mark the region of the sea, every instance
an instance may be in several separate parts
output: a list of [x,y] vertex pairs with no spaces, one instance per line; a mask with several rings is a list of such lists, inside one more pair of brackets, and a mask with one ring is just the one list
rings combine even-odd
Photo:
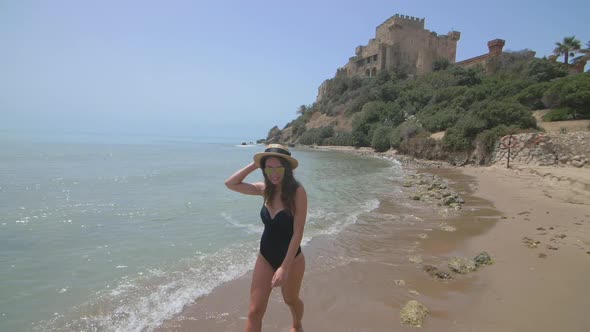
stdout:
[[[187,305],[203,299],[217,287],[242,276],[254,266],[263,226],[259,215],[263,198],[235,193],[225,187],[224,180],[252,161],[253,154],[265,150],[262,144],[242,144],[241,139],[136,135],[109,135],[86,133],[62,134],[29,134],[0,131],[0,331],[150,331],[180,312]],[[403,195],[400,189],[404,172],[400,164],[394,161],[342,152],[293,148],[292,153],[301,163],[294,173],[308,193],[309,209],[302,246],[303,250],[314,238],[333,237],[358,222],[359,215],[378,209],[384,196],[392,200]],[[245,179],[251,182],[262,181],[262,172],[256,171]]]

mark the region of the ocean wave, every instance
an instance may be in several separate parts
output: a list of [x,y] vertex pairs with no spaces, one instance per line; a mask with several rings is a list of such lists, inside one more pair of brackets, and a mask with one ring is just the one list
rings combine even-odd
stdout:
[[43,322],[36,327],[36,331],[56,330],[63,331],[150,331],[161,325],[164,320],[181,312],[184,306],[209,293],[216,287],[224,283],[239,277],[251,269],[256,258],[257,252],[254,244],[243,244],[208,255],[199,255],[183,261],[173,269],[150,269],[133,276],[123,277],[115,288],[111,290],[110,286],[96,294],[93,299],[75,308],[64,314],[57,314],[53,319]]
[[321,229],[315,235],[333,235],[338,233],[348,226],[356,223],[360,215],[377,209],[380,205],[379,199],[373,198],[363,202],[355,209],[351,211],[335,212],[322,213],[318,212],[311,214],[310,222],[316,225],[321,224],[327,221],[329,222],[329,227]]
[[231,225],[235,227],[243,229],[249,234],[262,234],[263,228],[262,224],[258,219],[256,224],[248,223],[244,223],[239,221],[232,217],[232,215],[226,212],[221,212],[220,214],[222,218],[226,221]]

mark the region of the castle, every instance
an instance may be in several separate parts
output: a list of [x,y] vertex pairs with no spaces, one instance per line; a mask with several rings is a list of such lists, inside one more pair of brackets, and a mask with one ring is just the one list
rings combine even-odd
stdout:
[[[395,14],[376,28],[376,36],[365,46],[358,46],[355,51],[355,56],[351,57],[345,66],[337,70],[336,76],[344,75],[350,77],[354,76],[363,77],[372,77],[384,70],[401,70],[412,75],[420,75],[433,71],[435,60],[446,60],[450,63],[455,63],[457,43],[461,35],[459,31],[451,31],[445,35],[439,35],[424,28],[426,19],[403,15]],[[480,64],[487,65],[491,59],[501,54],[505,41],[501,39],[495,39],[488,43],[489,53],[459,62],[458,65],[469,67]],[[328,79],[318,89],[317,101],[321,100],[327,87]]]
[[460,32],[452,31],[445,35],[439,36],[434,32],[424,29],[425,19],[396,14],[384,22],[376,28],[376,36],[365,46],[358,46],[355,51],[355,56],[351,57],[346,65],[338,70],[349,76],[374,76],[379,72],[385,69],[400,68],[407,67],[410,73],[419,75],[432,71],[432,65],[436,59],[447,59],[451,64],[455,62],[457,42],[460,38]]

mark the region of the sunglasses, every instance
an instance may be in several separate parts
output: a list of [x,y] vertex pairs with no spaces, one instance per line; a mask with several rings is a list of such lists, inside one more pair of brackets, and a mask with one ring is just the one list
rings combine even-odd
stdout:
[[264,168],[264,172],[268,175],[270,176],[271,175],[275,172],[276,172],[281,175],[283,175],[285,171],[285,168],[281,166],[282,167],[268,167]]

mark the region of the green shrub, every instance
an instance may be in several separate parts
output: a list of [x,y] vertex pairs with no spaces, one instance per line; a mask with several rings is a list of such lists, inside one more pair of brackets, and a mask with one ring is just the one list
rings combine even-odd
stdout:
[[422,132],[417,135],[409,139],[402,142],[399,148],[400,152],[419,158],[428,159],[444,159],[446,155],[440,145],[437,141],[429,137],[429,134],[425,132]]
[[334,135],[334,130],[332,126],[326,126],[328,127],[313,128],[309,129],[302,134],[298,141],[300,144],[309,145],[322,145],[324,140]]
[[306,131],[306,127],[304,122],[302,121],[295,121],[295,122],[292,126],[292,134],[295,136],[299,136],[303,134]]
[[320,136],[320,129],[318,128],[311,128],[302,134],[298,141],[300,144],[309,145],[319,145],[323,142]]
[[536,121],[531,112],[522,105],[516,102],[507,100],[503,101],[488,101],[472,105],[472,110],[475,114],[475,116],[485,122],[485,129],[489,129],[501,125],[514,125],[520,128],[536,128]]
[[442,109],[438,109],[434,106],[431,113],[425,111],[419,114],[418,116],[424,128],[429,131],[433,132],[445,130],[450,127],[454,125],[458,120],[465,112],[465,110],[458,106],[449,106]]
[[475,136],[486,128],[486,122],[473,114],[469,114],[462,118],[452,127],[447,130],[443,139],[443,143],[446,148],[452,151],[463,151],[471,149],[472,145],[472,141]]
[[393,102],[373,101],[365,104],[361,112],[356,114],[353,118],[352,127],[352,131],[353,141],[355,146],[369,146],[372,144],[373,134],[374,130],[380,125],[395,127],[403,121],[403,113],[398,104]]
[[374,150],[378,152],[382,152],[386,151],[390,149],[390,138],[393,128],[388,126],[381,125],[374,129],[373,136],[371,142],[371,146]]
[[334,137],[329,137],[323,140],[322,144],[324,145],[341,146],[353,146],[353,142],[352,133],[341,132],[339,133],[335,133]]
[[455,66],[451,68],[451,71],[456,78],[457,85],[462,86],[472,86],[480,84],[482,81],[483,73],[481,68],[470,68],[466,69],[462,67]]
[[515,96],[517,101],[529,109],[533,110],[545,108],[542,99],[544,94],[551,85],[549,82],[542,82],[532,85],[531,85],[524,89]]
[[424,129],[415,121],[407,121],[392,130],[390,137],[390,144],[392,147],[399,148],[402,142],[410,139],[424,131]]
[[361,111],[364,105],[372,100],[370,96],[367,94],[361,94],[352,100],[349,107],[348,107],[346,112],[347,114],[351,114],[356,113]]
[[527,64],[525,71],[526,75],[530,78],[538,82],[547,82],[556,78],[567,76],[567,72],[562,68],[561,64],[556,63],[548,60],[549,59],[534,59]]
[[369,102],[363,108],[361,112],[356,114],[353,118],[352,125],[352,130],[353,144],[356,146],[370,146],[370,140],[372,137],[372,130],[374,126],[379,120],[379,114],[376,108],[369,107]]
[[581,118],[590,117],[590,73],[583,73],[563,78],[551,83],[551,87],[545,92],[542,99],[544,104],[547,108],[556,108],[569,107],[574,110],[573,118]]
[[564,108],[559,108],[553,109],[548,112],[544,115],[542,116],[542,120],[546,122],[561,121],[572,120],[574,117],[574,110],[568,107],[562,107]]

